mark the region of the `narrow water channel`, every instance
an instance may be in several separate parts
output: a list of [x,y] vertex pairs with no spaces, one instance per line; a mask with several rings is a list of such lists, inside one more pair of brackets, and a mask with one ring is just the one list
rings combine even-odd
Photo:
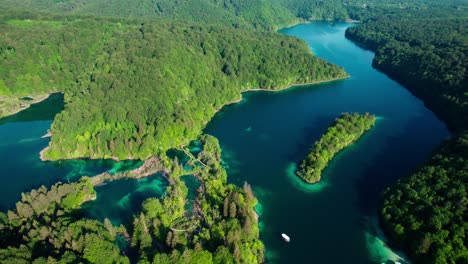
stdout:
[[[426,159],[433,148],[450,135],[445,125],[416,98],[403,87],[370,66],[374,53],[360,48],[344,37],[345,30],[354,24],[340,23],[314,22],[283,29],[280,33],[295,36],[305,40],[315,55],[341,66],[351,75],[350,79],[324,84],[293,88],[279,92],[252,92],[244,94],[244,100],[240,103],[225,107],[208,125],[205,132],[216,136],[220,141],[223,151],[223,159],[228,165],[229,181],[239,185],[246,181],[252,185],[261,203],[258,210],[261,214],[261,239],[266,243],[268,263],[379,263],[398,258],[380,240],[377,217],[380,194],[383,189],[400,177],[405,176]],[[375,127],[354,144],[337,155],[324,172],[321,184],[306,185],[293,174],[295,166],[307,153],[310,146],[342,112],[369,112],[379,116]],[[291,243],[282,242],[280,235],[283,231],[291,237]]]

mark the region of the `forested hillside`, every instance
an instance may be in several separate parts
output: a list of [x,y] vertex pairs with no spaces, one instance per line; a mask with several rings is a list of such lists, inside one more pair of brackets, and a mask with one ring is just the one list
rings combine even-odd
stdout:
[[387,0],[383,1],[379,0],[363,0],[351,1],[343,0],[348,12],[348,15],[354,19],[367,22],[368,21],[373,21],[384,18],[389,18],[393,20],[410,19],[420,18],[433,19],[452,17],[466,17],[468,13],[468,3],[464,0],[446,0],[442,1],[436,0],[413,0],[409,1],[391,0]]
[[249,0],[182,0],[178,1],[164,0],[149,0],[137,1],[115,0],[93,0],[87,1],[77,0],[59,1],[41,0],[37,1],[23,0],[19,1],[3,0],[0,6],[11,9],[24,8],[61,14],[78,15],[88,15],[110,17],[149,18],[154,18],[163,17],[176,20],[203,23],[218,24],[238,28],[244,28],[270,30],[279,28],[300,21],[297,17],[288,10],[280,5],[275,1]]
[[[200,138],[202,151],[196,157],[200,162],[195,165],[195,160],[190,160],[190,169],[176,160],[169,160],[167,156],[161,155],[166,167],[161,169],[169,184],[163,198],[150,198],[143,202],[140,212],[132,219],[134,224],[115,226],[106,218],[103,223],[85,218],[80,210],[82,204],[97,197],[94,189],[95,179],[84,177],[78,182],[65,184],[57,183],[49,189],[43,187],[23,194],[15,209],[5,213],[0,213],[0,263],[131,263],[198,263],[202,264],[219,263],[263,263],[264,246],[259,239],[258,221],[253,208],[257,202],[249,185],[244,183],[243,189],[227,182],[227,173],[220,165],[221,150],[215,138],[205,135]],[[201,187],[197,190],[189,190],[195,193],[195,198],[188,198],[188,188],[180,178],[187,174],[194,174]]]
[[347,19],[346,11],[338,1],[300,0],[279,0],[275,1],[253,0],[183,0],[179,1],[161,0],[128,1],[124,0],[91,0],[87,1],[77,0],[54,1],[46,0],[22,0],[18,1],[8,0],[0,1],[0,7],[12,9],[24,8],[61,14],[86,15],[112,17],[149,18],[164,17],[183,21],[187,21],[217,24],[239,28],[245,28],[267,30],[274,30],[300,21],[299,17],[305,19]]
[[468,135],[466,133],[449,141],[436,151],[426,164],[410,177],[404,177],[393,186],[385,191],[382,209],[382,220],[391,238],[399,245],[404,247],[416,263],[467,263],[468,259],[467,225],[468,219]]
[[[468,22],[466,18],[451,18],[460,14],[456,12],[447,12],[447,8],[434,13],[433,19],[429,19],[425,12],[413,12],[412,19],[381,19],[348,29],[345,35],[359,44],[376,51],[373,65],[401,83],[424,101],[427,106],[443,119],[455,134],[454,138],[442,145],[433,155],[425,165],[410,176],[403,178],[385,191],[381,213],[384,226],[392,241],[404,249],[416,263],[468,263],[468,240],[467,236],[468,210],[468,195],[466,189],[468,185],[468,84],[467,80],[468,50],[468,33],[466,29]],[[405,17],[396,12],[395,16]],[[434,19],[438,16],[446,18]]]
[[[51,128],[52,136],[49,148],[41,154],[46,159],[81,158],[146,158],[184,144],[197,137],[216,111],[227,103],[239,98],[241,92],[251,88],[278,89],[294,83],[308,83],[346,77],[344,70],[312,56],[304,42],[294,38],[268,32],[301,20],[320,19],[342,20],[353,18],[366,22],[347,31],[347,36],[361,45],[376,51],[374,66],[403,84],[448,124],[456,136],[436,151],[428,163],[411,176],[400,180],[385,192],[381,216],[389,237],[406,251],[416,263],[467,263],[468,182],[467,95],[467,3],[463,0],[420,0],[405,2],[395,0],[331,1],[309,0],[150,0],[136,1],[114,0],[0,0],[0,116],[11,113],[29,100],[54,92],[64,92],[66,109],[57,115]],[[226,172],[219,165],[219,147],[213,138],[203,138],[208,147],[201,157],[208,166],[198,175],[208,190],[199,197],[204,221],[196,236],[179,235],[169,230],[175,216],[182,216],[185,203],[186,187],[174,178],[166,199],[148,199],[130,231],[89,220],[77,220],[76,210],[83,201],[91,198],[93,192],[85,180],[73,185],[56,185],[50,192],[43,188],[25,195],[14,212],[0,216],[0,262],[30,263],[34,258],[44,262],[46,257],[73,262],[129,262],[114,243],[118,234],[130,240],[135,258],[146,262],[200,261],[204,263],[259,262],[263,259],[263,246],[258,239],[258,228],[252,209],[256,202],[247,186],[243,191],[226,183]]]
[[420,20],[393,20],[385,19],[350,28],[346,32],[346,36],[371,49],[376,50],[376,54],[373,61],[373,65],[405,85],[409,89],[417,96],[423,99],[430,109],[443,118],[452,129],[466,128],[468,124],[468,98],[466,94],[468,85],[467,72],[466,68],[468,64],[468,33],[467,29],[468,19]]
[[57,115],[51,128],[52,136],[50,147],[42,156],[47,159],[88,157],[95,158],[147,158],[151,155],[185,143],[199,135],[206,122],[225,104],[239,98],[240,92],[252,88],[281,88],[294,83],[305,83],[346,77],[344,70],[311,55],[305,43],[294,38],[272,33],[253,32],[212,26],[199,26],[161,20],[141,23],[86,19],[68,20],[10,20],[3,21],[0,27],[1,66],[2,94],[23,96],[31,93],[65,91],[66,110]]

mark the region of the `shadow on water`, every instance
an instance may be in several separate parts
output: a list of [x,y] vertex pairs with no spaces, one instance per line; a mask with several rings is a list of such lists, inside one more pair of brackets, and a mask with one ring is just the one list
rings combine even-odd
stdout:
[[[359,196],[358,204],[360,212],[366,215],[373,215],[381,202],[381,195],[384,189],[398,180],[399,178],[406,177],[417,170],[431,154],[433,149],[437,147],[442,140],[447,139],[450,135],[447,130],[439,135],[433,135],[425,132],[433,128],[432,124],[426,121],[427,117],[421,116],[413,119],[410,123],[406,123],[402,130],[411,132],[414,136],[408,137],[407,134],[397,134],[387,137],[383,146],[381,145],[376,154],[370,155],[364,170],[361,175],[356,181],[355,185]],[[368,197],[379,197],[379,199],[368,199]]]
[[52,120],[55,116],[58,113],[64,109],[64,98],[63,94],[59,93],[55,93],[50,95],[47,99],[37,104],[33,104],[28,108],[14,115],[8,116],[0,119],[0,125],[15,122],[24,122],[37,121]]

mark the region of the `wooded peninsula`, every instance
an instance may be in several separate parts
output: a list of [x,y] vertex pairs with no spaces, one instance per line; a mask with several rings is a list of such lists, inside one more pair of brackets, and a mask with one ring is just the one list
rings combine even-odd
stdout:
[[[213,137],[203,134],[199,139],[202,147],[202,151],[188,159],[187,163],[179,163],[178,158],[172,159],[165,155],[159,156],[156,168],[169,181],[165,196],[158,198],[149,198],[143,202],[140,214],[134,216],[133,224],[128,226],[115,226],[107,219],[102,222],[84,218],[80,209],[82,204],[97,197],[93,187],[103,183],[100,179],[84,177],[76,183],[58,183],[49,188],[43,187],[23,194],[15,209],[0,214],[0,263],[130,263],[134,261],[141,263],[262,263],[264,259],[264,245],[259,239],[258,221],[254,209],[257,201],[250,187],[246,182],[242,188],[227,183],[227,173],[220,165],[221,152],[218,141]],[[194,199],[187,199],[188,189],[180,178],[185,175],[194,175],[201,184]],[[140,178],[144,172],[132,173],[126,177]],[[192,205],[192,210],[187,210],[188,202]],[[114,176],[103,179],[115,180]],[[121,244],[115,244],[120,239]]]
[[[404,2],[393,0],[281,0],[273,1],[251,0],[147,0],[137,1],[115,0],[35,0],[0,0],[0,117],[14,113],[47,94],[59,92],[64,94],[65,109],[56,115],[50,130],[51,140],[43,158],[50,160],[85,158],[101,158],[154,160],[169,183],[164,197],[146,199],[131,226],[113,226],[109,219],[102,222],[85,218],[80,209],[83,203],[95,198],[94,185],[112,179],[111,175],[83,179],[74,183],[58,183],[48,189],[44,187],[23,194],[15,208],[0,216],[0,263],[128,263],[137,261],[143,263],[260,263],[264,261],[264,247],[259,238],[259,227],[253,208],[257,202],[249,185],[240,187],[227,183],[227,173],[221,166],[220,145],[215,138],[201,134],[206,124],[223,105],[238,99],[241,92],[258,88],[275,90],[293,84],[312,83],[348,77],[344,69],[313,56],[304,41],[276,33],[276,29],[302,22],[320,19],[333,21],[360,20],[362,24],[347,29],[346,36],[360,45],[375,51],[374,66],[401,83],[438,115],[453,132],[453,138],[442,144],[423,165],[412,174],[402,178],[384,192],[380,216],[391,244],[404,250],[414,263],[468,263],[468,134],[467,29],[468,6],[464,0],[417,0]],[[297,170],[297,174],[307,182],[318,182],[322,170],[338,151],[348,145],[374,124],[374,115],[345,114],[324,134]],[[187,144],[195,138],[203,144],[203,150],[188,165],[167,157],[167,151]],[[201,183],[193,211],[187,212],[187,189],[180,176],[194,174]],[[118,177],[124,178],[143,177],[145,168]],[[186,232],[173,231],[194,226]]]

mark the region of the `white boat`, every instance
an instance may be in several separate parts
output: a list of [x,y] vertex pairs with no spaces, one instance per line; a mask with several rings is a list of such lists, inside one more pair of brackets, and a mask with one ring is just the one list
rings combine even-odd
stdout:
[[283,233],[281,235],[284,241],[289,242],[290,242],[290,237],[287,235]]

